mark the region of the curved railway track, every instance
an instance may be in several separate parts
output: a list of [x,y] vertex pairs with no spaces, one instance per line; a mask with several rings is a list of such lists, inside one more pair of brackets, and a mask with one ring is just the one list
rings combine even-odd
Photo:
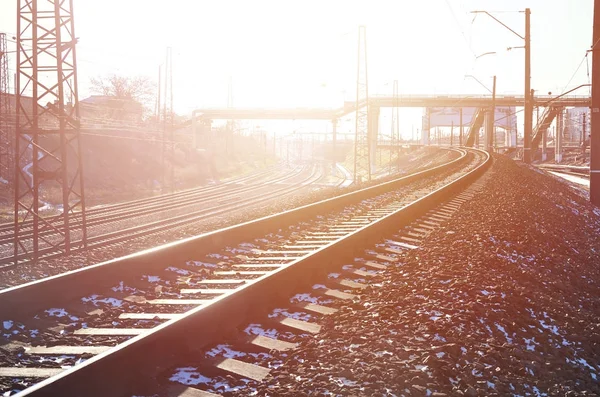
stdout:
[[[275,169],[224,183],[219,185],[188,190],[181,192],[91,209],[87,214],[87,249],[113,244],[180,226],[221,214],[264,200],[280,197],[303,188],[307,185],[318,181],[322,176],[317,167],[298,167],[291,171],[284,172]],[[14,238],[12,224],[0,225],[0,247],[4,252],[4,256],[0,258],[0,267],[6,269],[15,267],[12,246]],[[39,249],[40,257],[46,259],[59,256],[51,247]],[[30,223],[25,225],[21,239],[31,242],[32,235]],[[40,237],[50,241],[58,236],[51,231],[47,231]],[[75,236],[75,251],[83,249],[78,232]],[[80,219],[75,218],[74,230],[80,227]],[[58,216],[51,220],[60,228]],[[22,254],[19,259],[27,259]]]
[[473,193],[473,182],[483,174],[490,162],[489,154],[477,150],[461,151],[461,157],[448,163],[392,181],[278,214],[227,228],[0,292],[0,313],[3,320],[5,341],[0,376],[4,390],[23,390],[21,396],[112,396],[139,395],[208,396],[244,387],[249,393],[255,391],[272,366],[278,365],[269,353],[294,349],[302,339],[319,331],[319,322],[341,305],[360,299],[360,290],[365,287],[384,288],[375,282],[378,273],[393,265],[433,229],[458,212]]

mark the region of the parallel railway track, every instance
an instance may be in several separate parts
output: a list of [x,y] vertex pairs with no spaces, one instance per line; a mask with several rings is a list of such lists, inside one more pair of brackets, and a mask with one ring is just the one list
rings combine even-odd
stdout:
[[[0,292],[0,309],[8,342],[0,371],[5,388],[26,389],[20,395],[43,396],[85,396],[130,395],[140,392],[162,395],[202,395],[200,391],[165,381],[163,374],[174,381],[184,373],[235,374],[242,384],[259,382],[269,371],[269,353],[253,354],[255,363],[232,358],[221,344],[228,334],[247,348],[261,351],[293,349],[303,335],[318,332],[318,318],[334,311],[336,305],[356,299],[360,290],[380,271],[384,271],[432,229],[446,220],[468,200],[470,193],[460,193],[484,173],[490,158],[485,152],[472,150],[452,162],[390,182],[254,221],[231,227],[83,269]],[[248,325],[261,319],[278,328],[291,330],[299,335],[296,339],[287,332],[272,332],[268,335],[255,335],[256,326]],[[314,303],[301,302],[307,298],[306,291],[318,291]],[[206,389],[220,393],[220,388],[205,382]],[[240,340],[239,328],[248,331]],[[370,259],[358,260],[366,251]],[[300,317],[289,315],[291,311],[300,312]],[[50,377],[36,384],[36,379]]]
[[[316,168],[297,167],[293,172],[284,172],[273,170],[214,186],[187,190],[182,192],[92,209],[88,213],[87,221],[88,229],[88,242],[87,249],[113,244],[188,224],[268,199],[275,198],[295,192],[320,179],[321,175]],[[0,225],[0,245],[3,249],[3,257],[0,257],[0,269],[8,269],[16,266],[12,252],[12,245],[14,238],[12,224]],[[39,249],[40,258],[47,259],[61,255],[49,247]],[[30,223],[25,225],[21,239],[30,242],[32,237]],[[51,231],[46,231],[42,237],[50,240],[57,236]],[[85,248],[76,239],[73,245],[77,251]],[[77,224],[80,219],[75,218],[74,230],[81,226]],[[60,228],[58,216],[53,222]],[[20,255],[19,260],[25,260],[26,256]],[[75,238],[81,238],[80,234]]]

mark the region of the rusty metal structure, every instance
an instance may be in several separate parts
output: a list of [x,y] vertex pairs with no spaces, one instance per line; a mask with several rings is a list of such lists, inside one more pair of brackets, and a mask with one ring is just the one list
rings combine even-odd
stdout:
[[[38,259],[38,250],[49,249],[66,253],[77,247],[86,247],[86,225],[84,183],[81,151],[76,52],[77,40],[74,29],[73,0],[18,0],[17,23],[16,131],[14,173],[14,257],[15,263]],[[53,206],[44,200],[59,202],[63,204]],[[51,231],[50,236],[41,234],[47,231]]]
[[357,72],[356,94],[355,129],[354,168],[354,181],[357,182],[364,179],[371,180],[371,145],[369,133],[369,108],[370,106],[368,92],[367,50],[366,31],[366,26],[359,26],[358,33]]
[[12,115],[9,84],[8,54],[6,33],[0,33],[0,176],[3,180],[2,183],[9,183],[12,179],[11,167],[12,157],[12,127],[14,123]]

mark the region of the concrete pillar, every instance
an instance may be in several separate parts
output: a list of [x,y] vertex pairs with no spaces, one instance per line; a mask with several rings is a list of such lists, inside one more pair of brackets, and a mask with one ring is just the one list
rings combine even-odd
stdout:
[[557,119],[557,125],[555,137],[555,163],[562,163],[562,149],[563,139],[562,135],[563,131],[563,113],[564,109],[562,109],[558,112]]
[[494,116],[490,108],[485,114],[485,118],[484,139],[484,150],[491,152],[492,150],[493,134]]
[[548,129],[544,129],[542,132],[542,161],[546,161],[547,159],[547,141]]
[[197,130],[198,124],[196,120],[196,116],[197,112],[193,110],[192,115],[192,145],[193,149],[197,149],[198,145],[197,138]]
[[379,126],[380,108],[376,106],[370,106],[369,110],[368,133],[369,150],[370,154],[371,174],[375,171],[376,167],[377,141],[378,138]]
[[335,167],[337,156],[337,146],[336,148],[337,140],[337,119],[333,119],[332,122],[332,133],[333,137],[332,142],[332,151],[333,163]]
[[430,110],[428,107],[426,110],[426,114],[423,118],[421,133],[421,144],[424,145],[429,145],[430,143]]

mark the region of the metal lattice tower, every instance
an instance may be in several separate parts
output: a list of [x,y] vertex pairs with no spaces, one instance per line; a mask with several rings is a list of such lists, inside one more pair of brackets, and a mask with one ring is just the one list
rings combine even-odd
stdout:
[[395,165],[396,171],[399,172],[399,160],[400,156],[399,135],[399,104],[398,81],[394,79],[393,86],[393,98],[391,134],[390,147],[389,151],[390,157],[389,161],[390,173]]
[[7,39],[5,33],[0,33],[0,177],[6,181],[10,181],[14,178],[11,172],[12,154],[11,130],[14,123],[10,104],[8,58]]
[[[73,0],[18,0],[17,74],[16,83],[17,102],[16,115],[15,171],[14,189],[15,193],[14,228],[15,232],[14,249],[15,264],[25,260],[37,260],[42,251],[69,253],[72,249],[85,246],[87,238],[86,231],[85,204],[81,150],[76,57],[76,38],[74,30]],[[43,213],[45,205],[42,200],[49,200],[60,195],[62,205],[59,215]]]
[[366,26],[359,26],[358,35],[357,72],[356,99],[356,120],[355,139],[354,162],[354,181],[368,179],[370,182],[371,176],[369,130],[368,126],[369,122],[368,80],[367,67]]

